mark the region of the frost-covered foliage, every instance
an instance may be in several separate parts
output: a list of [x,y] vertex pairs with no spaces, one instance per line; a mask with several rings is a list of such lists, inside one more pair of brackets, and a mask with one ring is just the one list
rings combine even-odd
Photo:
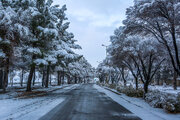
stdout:
[[[160,51],[160,48],[158,47],[159,43],[157,43],[153,37],[144,37],[136,35],[132,36],[128,36],[125,32],[125,28],[123,27],[119,27],[119,28],[115,30],[114,35],[110,36],[111,42],[111,43],[108,47],[107,51],[109,54],[108,58],[105,59],[109,62],[103,61],[103,63],[98,67],[102,68],[99,71],[102,76],[108,75],[112,73],[107,70],[112,66],[118,70],[118,71],[114,73],[122,75],[120,77],[124,83],[125,87],[127,83],[130,79],[134,79],[134,83],[136,84],[136,90],[138,90],[138,83],[141,82],[144,84],[144,92],[147,93],[148,91],[148,86],[151,82],[159,69],[161,65],[164,60]],[[104,75],[101,74],[103,73]],[[128,76],[133,76],[131,77]]]
[[138,97],[142,98],[144,93],[144,92],[142,88],[137,90],[131,86],[125,87],[119,87],[121,86],[117,87],[117,91],[120,91],[118,92],[123,93],[127,95],[127,96],[134,97]]
[[[143,83],[144,87],[144,93],[148,93],[148,86],[153,83],[154,84],[162,84],[166,81],[169,81],[169,85],[173,83],[169,80],[174,80],[173,85],[174,89],[177,89],[177,78],[180,74],[180,70],[179,49],[180,45],[179,27],[180,14],[179,16],[180,8],[180,0],[134,0],[134,5],[128,8],[126,13],[127,17],[123,22],[124,26],[121,26],[115,30],[113,35],[109,37],[111,43],[107,49],[108,56],[108,60],[114,68],[118,68],[120,74],[125,86],[126,86],[127,82],[132,80],[136,85],[136,90],[138,90],[138,83]],[[105,76],[109,76],[109,72],[103,72],[103,65],[100,64],[101,71],[99,71],[100,76],[104,77]],[[108,65],[104,65],[109,68],[109,63]],[[105,64],[104,60],[102,64]],[[103,79],[107,79],[107,77]]]
[[158,108],[162,108],[167,111],[172,112],[176,112],[174,113],[180,112],[180,94],[175,95],[173,94],[162,92],[161,92],[157,90],[156,91],[152,91],[146,94],[146,98],[145,100],[152,106]]
[[98,83],[98,85],[107,87],[111,89],[115,90],[119,92],[127,95],[128,96],[133,97],[142,98],[144,93],[143,89],[141,88],[137,90],[132,86],[131,85],[129,86],[124,87],[124,86],[120,84],[121,85],[114,84],[100,83]]
[[109,56],[106,56],[108,57],[104,60],[103,61],[103,62],[99,64],[97,68],[96,67],[97,76],[99,79],[101,83],[107,83],[111,84],[118,83],[120,78],[121,78],[120,74],[120,70],[116,67],[113,66]]
[[[109,37],[111,44],[107,48],[107,56],[105,60],[101,63],[99,65],[97,69],[100,81],[100,83],[106,86],[117,90],[122,93],[124,93],[129,96],[136,97],[141,97],[145,98],[147,102],[151,104],[152,106],[162,108],[170,112],[180,112],[180,94],[176,95],[171,94],[160,91],[149,91],[149,85],[153,84],[162,85],[168,83],[170,86],[171,84],[176,91],[177,87],[177,78],[179,78],[180,72],[180,58],[179,60],[180,52],[180,34],[179,30],[180,26],[180,0],[134,0],[134,5],[128,8],[126,12],[127,17],[123,22],[124,26],[121,26],[115,30],[113,35]],[[108,82],[112,79],[110,67],[119,69],[118,70],[119,77],[115,79],[119,82],[114,83]],[[132,84],[136,86],[135,88],[127,86],[128,81],[134,80]],[[139,83],[143,85],[143,89],[138,85]],[[123,81],[123,85],[120,81]]]
[[[153,37],[160,43],[159,47],[165,48],[164,53],[163,53],[167,61],[171,64],[171,68],[174,73],[180,75],[180,71],[179,48],[179,23],[180,17],[179,13],[180,9],[180,1],[178,0],[135,0],[135,5],[127,9],[127,18],[124,22],[125,28],[125,33],[129,35],[134,35],[149,36]],[[176,86],[174,83],[174,87],[176,90]]]
[[[74,39],[73,33],[68,32],[69,24],[70,24],[67,20],[65,11],[67,10],[66,5],[58,6],[60,5],[53,5],[53,0],[2,0],[0,3],[0,69],[0,80],[3,84],[1,88],[6,89],[8,79],[9,69],[21,69],[26,71],[30,70],[27,85],[27,90],[30,91],[31,89],[31,83],[33,75],[35,72],[35,70],[41,71],[43,73],[43,77],[42,84],[48,87],[49,80],[49,76],[50,72],[67,72],[69,68],[69,64],[76,62],[81,58],[81,55],[76,54],[73,49],[82,49],[76,42],[78,41]],[[4,74],[5,78],[1,78]],[[81,73],[81,79],[83,75]]]
[[70,75],[75,78],[75,83],[80,80],[82,82],[86,82],[84,83],[89,82],[91,81],[89,80],[92,80],[94,76],[94,72],[92,68],[92,67],[84,57],[82,57],[77,61],[73,62],[68,65],[68,71],[69,75]]

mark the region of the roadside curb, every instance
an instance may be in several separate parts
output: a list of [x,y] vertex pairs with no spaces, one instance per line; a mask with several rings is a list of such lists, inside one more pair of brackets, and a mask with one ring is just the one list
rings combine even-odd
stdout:
[[[103,87],[103,88],[112,92],[118,95],[123,95],[121,93],[114,91],[114,90],[107,87]],[[141,108],[142,108],[142,107],[136,104],[135,104],[128,100],[122,97],[120,97],[129,103]]]
[[108,90],[116,94],[121,95],[122,95],[122,94],[111,89],[106,87],[103,88],[107,90]]

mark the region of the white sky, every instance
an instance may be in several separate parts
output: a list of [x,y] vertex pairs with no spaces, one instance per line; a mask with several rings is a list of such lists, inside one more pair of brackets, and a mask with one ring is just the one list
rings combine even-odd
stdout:
[[104,59],[106,54],[105,49],[105,47],[102,47],[102,44],[109,45],[109,39],[110,35],[113,35],[113,31],[122,24],[122,22],[125,18],[126,7],[127,8],[133,5],[133,0],[54,0],[54,4],[58,4],[61,6],[65,4],[67,5],[67,16],[70,22],[71,22],[70,26],[69,31],[74,33],[75,37],[78,41],[78,44],[82,46],[82,50],[78,51],[78,53],[84,55],[85,58],[91,63],[93,67],[97,67],[98,63]]

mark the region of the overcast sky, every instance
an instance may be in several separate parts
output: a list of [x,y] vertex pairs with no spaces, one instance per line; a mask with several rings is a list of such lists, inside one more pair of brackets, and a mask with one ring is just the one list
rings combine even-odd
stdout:
[[78,44],[82,46],[82,50],[78,51],[78,53],[84,55],[85,58],[91,63],[93,67],[97,67],[98,64],[104,59],[106,54],[105,49],[105,47],[102,47],[102,44],[108,45],[109,44],[109,39],[110,35],[112,35],[114,30],[121,25],[122,25],[122,21],[123,19],[124,21],[125,17],[126,8],[133,5],[133,0],[54,0],[55,4],[57,4],[61,5],[66,4],[68,9],[66,13],[68,18],[71,23],[70,26],[69,31],[74,33],[75,37],[78,41]]

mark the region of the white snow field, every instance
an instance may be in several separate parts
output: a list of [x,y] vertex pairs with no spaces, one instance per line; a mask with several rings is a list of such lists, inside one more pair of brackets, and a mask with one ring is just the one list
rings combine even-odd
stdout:
[[[172,114],[168,113],[162,109],[154,108],[152,107],[142,99],[141,98],[137,98],[129,97],[125,95],[120,93],[120,95],[117,94],[101,87],[97,85],[92,86],[97,89],[99,92],[103,92],[104,93],[115,101],[129,110],[133,113],[137,115],[139,117],[144,120],[180,120],[180,114]],[[116,92],[118,91],[113,90]]]
[[[13,95],[13,98],[8,95],[14,94],[12,93],[10,94],[0,94],[0,109],[1,113],[0,116],[0,120],[11,120],[9,119],[18,120],[37,120],[44,115],[54,108],[56,106],[61,103],[66,99],[62,97],[61,98],[60,94],[54,95],[50,95],[38,97],[26,98],[15,98]],[[47,89],[46,90],[53,93],[60,93],[74,89],[79,85],[76,84],[74,85],[56,86],[50,87]],[[44,90],[42,89],[38,89],[38,91]]]

